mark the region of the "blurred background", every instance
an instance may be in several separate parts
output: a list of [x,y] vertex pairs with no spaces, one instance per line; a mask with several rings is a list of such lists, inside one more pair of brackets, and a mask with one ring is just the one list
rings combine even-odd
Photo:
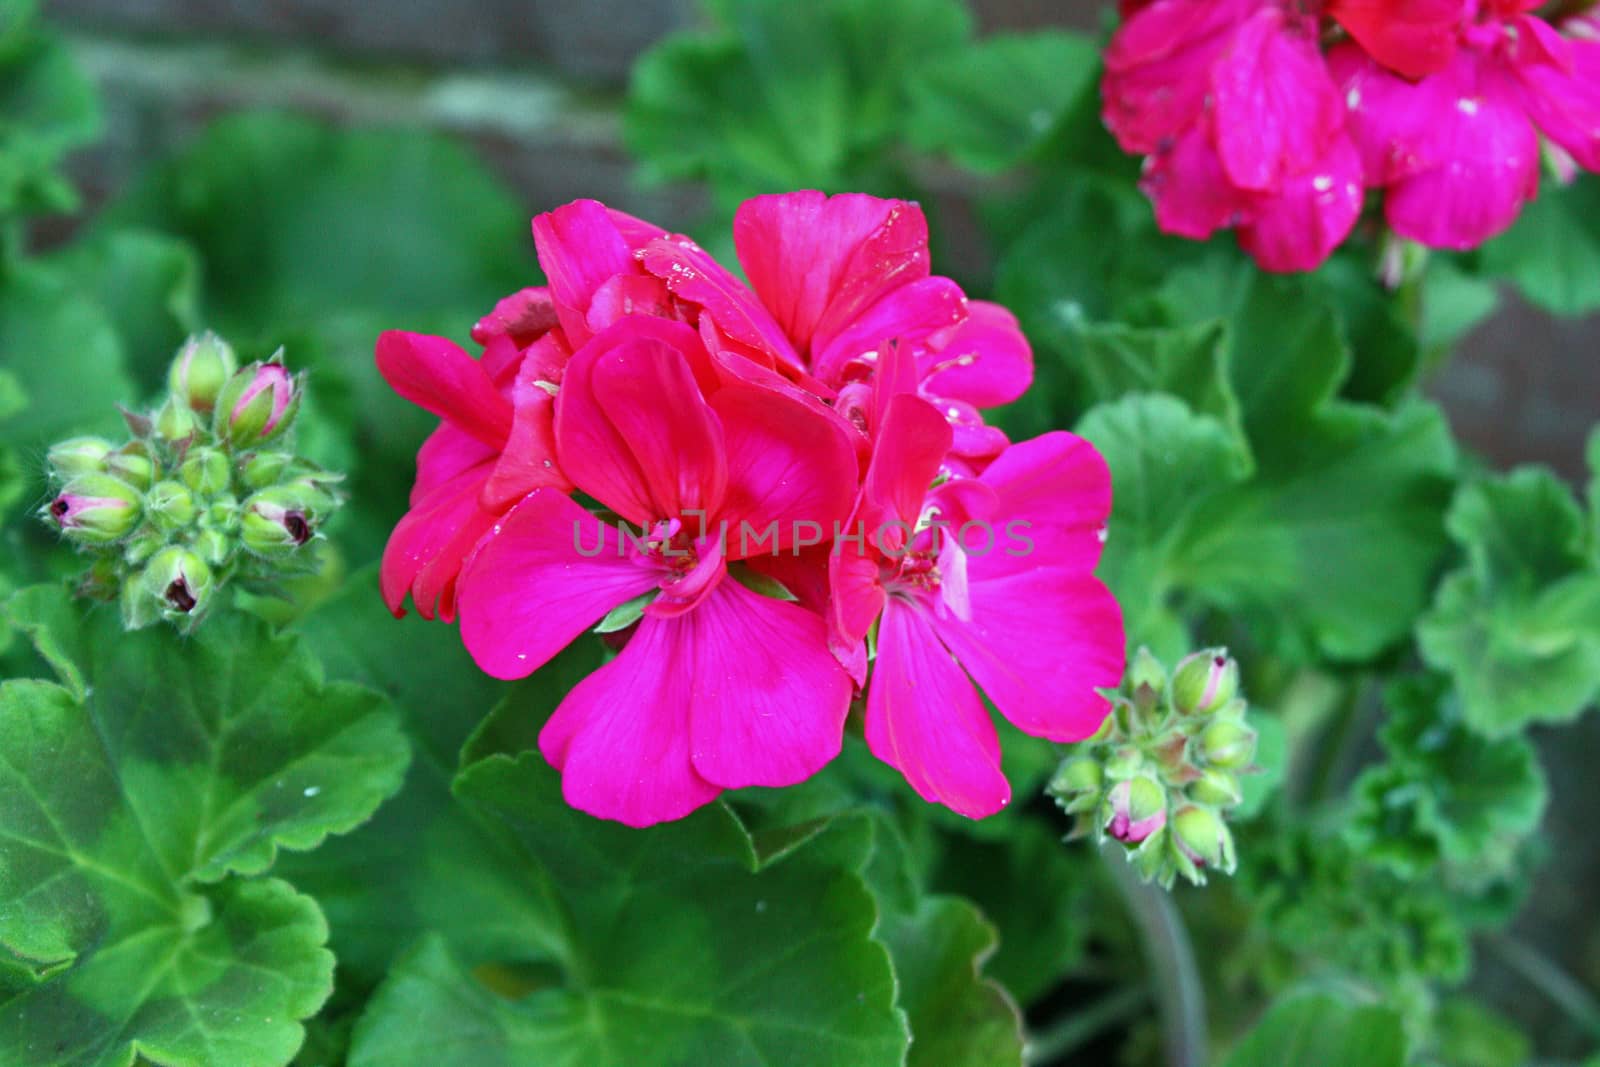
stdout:
[[[407,320],[408,306],[476,317],[478,294],[533,270],[527,218],[579,196],[596,198],[674,228],[689,229],[717,208],[699,185],[641,184],[624,143],[623,105],[634,60],[669,33],[695,26],[702,15],[691,0],[69,0],[47,0],[42,12],[101,93],[104,120],[100,138],[70,157],[67,172],[84,196],[80,210],[36,223],[32,243],[44,252],[100,224],[96,212],[180,234],[203,250],[209,310],[236,324],[279,320],[293,345],[296,323],[317,320],[304,345],[343,336],[356,348],[378,328],[445,329],[432,319]],[[1582,475],[1584,436],[1600,416],[1600,316],[1556,319],[1509,292],[1499,311],[1470,328],[1453,360],[1428,383],[1463,443],[1495,468],[1542,461],[1575,481]],[[1518,927],[1590,986],[1600,986],[1600,932],[1592,912],[1600,865],[1586,816],[1600,809],[1600,716],[1590,715],[1545,749],[1554,793],[1547,838],[1557,844]],[[361,129],[424,128],[463,144],[505,188],[456,170],[456,158],[410,141],[321,141],[301,127],[242,127],[203,141],[203,167],[184,150],[221,118],[265,108]],[[989,277],[993,265],[966,176],[935,171],[917,175],[936,200],[941,242],[937,268],[959,276]],[[1104,6],[1083,0],[973,0],[979,33],[1057,25],[1094,29],[1105,22]],[[1532,1029],[1555,1015],[1549,1001],[1506,961],[1486,954],[1477,976]],[[364,278],[318,271],[317,242],[340,246],[371,269]],[[419,440],[421,423],[370,428],[384,439]],[[254,168],[270,158],[298,173],[256,179]],[[505,226],[523,240],[525,259],[503,253]],[[429,213],[433,226],[400,227],[412,209]],[[381,529],[351,535],[381,545]],[[340,320],[339,301],[359,310]],[[418,234],[446,234],[434,245]]]

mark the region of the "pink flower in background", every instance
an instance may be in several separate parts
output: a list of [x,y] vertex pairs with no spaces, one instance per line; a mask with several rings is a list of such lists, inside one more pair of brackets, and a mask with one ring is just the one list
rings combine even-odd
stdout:
[[[1266,270],[1312,270],[1349,235],[1362,209],[1362,187],[1382,189],[1385,218],[1397,234],[1437,248],[1470,249],[1507,228],[1538,191],[1542,133],[1562,168],[1600,169],[1600,49],[1592,20],[1570,19],[1562,32],[1532,13],[1539,0],[1329,0],[1321,5],[1279,0],[1149,0],[1122,4],[1124,20],[1107,53],[1103,94],[1105,123],[1126,151],[1147,156],[1144,186],[1162,230],[1198,240],[1233,227],[1243,248]],[[1347,35],[1325,55],[1321,42]]]
[[576,808],[636,826],[679,817],[731,787],[789,785],[807,778],[838,753],[852,688],[827,648],[823,619],[799,606],[750,591],[728,571],[757,543],[743,531],[776,531],[760,550],[791,548],[803,522],[828,531],[846,514],[857,482],[854,449],[842,424],[782,395],[737,381],[722,384],[697,334],[685,324],[625,316],[573,354],[557,400],[557,452],[577,487],[644,532],[648,545],[622,545],[618,534],[557,490],[537,490],[510,512],[480,548],[463,580],[460,599],[463,639],[481,667],[500,678],[527,676],[615,608],[643,594],[654,597],[620,655],[569,693],[540,735],[541,750],[563,774],[564,794]]
[[[535,247],[550,284],[508,295],[472,329],[481,360],[444,339],[392,332],[379,338],[378,365],[397,392],[443,420],[420,452],[411,509],[391,537],[382,572],[384,597],[397,612],[409,592],[422,615],[459,618],[463,640],[482,669],[504,679],[526,676],[604,619],[617,656],[569,692],[539,737],[573,807],[636,826],[681,817],[731,787],[789,785],[810,776],[839,752],[851,695],[868,684],[868,744],[926,796],[978,817],[1006,801],[995,732],[964,669],[1021,729],[1061,740],[1092,734],[1106,708],[1093,689],[1119,682],[1123,637],[1116,605],[1092,576],[1110,495],[1104,466],[1089,444],[1061,433],[1013,447],[981,410],[1017,399],[1032,381],[1032,352],[1014,317],[930,273],[926,221],[915,203],[804,191],[749,200],[735,216],[735,241],[748,286],[692,241],[590,201],[576,201],[534,219]],[[919,533],[911,561],[849,550],[847,514],[915,523],[931,503],[979,524],[1032,523],[1041,554],[991,558],[966,544],[933,549]],[[881,613],[875,667],[863,638]],[[864,468],[874,490],[857,495]]]
[[1241,244],[1265,270],[1308,270],[1320,264],[1351,231],[1362,206],[1360,161],[1345,126],[1342,103],[1319,48],[1319,21],[1285,0],[1158,0],[1137,10],[1119,30],[1107,53],[1103,89],[1105,122],[1127,151],[1148,155],[1144,188],[1154,202],[1158,224],[1167,232],[1202,240],[1221,228],[1237,228]]
[[934,487],[952,442],[952,429],[936,409],[911,393],[889,398],[851,526],[869,532],[864,544],[839,544],[831,560],[834,626],[844,641],[860,643],[876,623],[876,658],[867,692],[866,739],[873,753],[902,772],[919,795],[975,819],[994,813],[1010,802],[1010,787],[1001,771],[999,741],[978,689],[1021,731],[1058,741],[1078,741],[1096,732],[1110,707],[1096,689],[1118,685],[1125,661],[1120,607],[1094,575],[1111,500],[1110,472],[1092,445],[1067,433],[1055,433],[1010,446],[976,479],[953,478]]

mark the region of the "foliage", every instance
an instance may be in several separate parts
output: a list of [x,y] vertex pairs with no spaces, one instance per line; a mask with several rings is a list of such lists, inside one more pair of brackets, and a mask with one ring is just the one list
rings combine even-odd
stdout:
[[[1044,789],[1073,748],[1004,733],[1011,808],[977,823],[922,803],[853,736],[823,773],[790,790],[739,790],[683,821],[635,831],[572,811],[534,741],[561,696],[600,664],[598,647],[575,648],[517,684],[484,676],[446,626],[388,616],[375,566],[433,422],[388,392],[372,363],[380,329],[431,330],[459,338],[507,292],[538,283],[522,208],[464,147],[416,130],[343,129],[288,114],[228,115],[142,177],[55,249],[31,247],[27,219],[75,204],[59,165],[98,125],[95,92],[31,3],[0,9],[0,720],[0,1064],[87,1065],[713,1064],[962,1067],[1160,1062],[1176,1046],[1194,1063],[1482,1066],[1581,1061],[1596,1041],[1579,979],[1563,974],[1593,926],[1535,947],[1507,929],[1541,879],[1573,878],[1595,854],[1572,820],[1595,802],[1550,756],[1591,750],[1600,680],[1600,432],[1589,438],[1587,485],[1574,488],[1544,466],[1494,472],[1460,443],[1426,387],[1507,284],[1562,315],[1600,307],[1595,177],[1545,189],[1512,229],[1473,253],[1395,259],[1370,223],[1314,274],[1263,275],[1227,240],[1198,244],[1162,235],[1098,112],[1101,38],[1057,29],[983,36],[958,0],[708,0],[704,27],[663,39],[634,68],[625,137],[645,180],[700,183],[721,219],[750,194],[809,186],[925,199],[937,266],[1017,313],[1034,347],[1036,386],[1002,416],[1013,439],[1071,427],[1109,462],[1116,499],[1099,574],[1121,602],[1130,645],[1167,660],[1224,644],[1242,669],[1255,762],[1224,775],[1237,875],[1171,893],[1130,885],[1071,829]],[[115,410],[159,404],[172,351],[210,327],[233,337],[246,363],[284,342],[313,386],[297,422],[301,452],[349,475],[347,507],[325,527],[325,567],[263,599],[221,603],[189,637],[159,626],[125,634],[115,612],[69,594],[80,560],[29,516],[47,497],[46,449],[63,438],[124,432]],[[1162,786],[1191,797],[1209,764],[1182,748]],[[1505,952],[1532,964],[1505,976],[1475,963]],[[1099,778],[1085,812],[1118,814]]]

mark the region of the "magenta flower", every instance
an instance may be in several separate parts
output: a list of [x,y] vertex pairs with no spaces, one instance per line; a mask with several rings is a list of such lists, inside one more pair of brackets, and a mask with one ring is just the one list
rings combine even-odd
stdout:
[[[1329,57],[1349,109],[1351,127],[1361,151],[1367,185],[1385,190],[1384,215],[1397,234],[1433,247],[1468,250],[1508,228],[1538,191],[1541,132],[1581,167],[1600,170],[1600,40],[1564,36],[1542,18],[1520,13],[1516,0],[1485,4],[1476,19],[1461,30],[1460,45],[1444,68],[1413,83],[1398,76],[1353,45],[1338,46]],[[1571,26],[1581,34],[1589,24],[1578,21]]]
[[974,683],[1019,730],[1058,741],[1082,740],[1097,731],[1111,706],[1096,690],[1120,684],[1125,655],[1120,608],[1094,572],[1112,499],[1109,471],[1092,445],[1068,433],[1053,433],[1011,446],[976,479],[953,478],[933,488],[953,439],[952,429],[936,409],[913,394],[889,398],[872,459],[849,530],[866,532],[861,543],[839,542],[832,558],[833,625],[844,641],[859,642],[876,626],[876,655],[866,708],[866,739],[873,753],[902,772],[919,795],[975,819],[994,813],[1010,801],[1010,787],[1001,771],[998,738]]
[[845,426],[777,393],[720,375],[694,331],[683,324],[625,316],[574,354],[557,400],[557,453],[578,488],[645,533],[631,542],[556,490],[537,490],[510,512],[479,550],[463,580],[460,598],[463,639],[481,667],[500,678],[526,676],[617,607],[643,594],[653,597],[620,655],[570,692],[540,735],[541,750],[559,770],[569,804],[635,826],[680,817],[730,787],[795,784],[837,755],[852,687],[827,648],[822,618],[796,605],[757,594],[730,576],[729,566],[756,552],[782,552],[813,531],[817,541],[845,516],[856,486],[856,459]]

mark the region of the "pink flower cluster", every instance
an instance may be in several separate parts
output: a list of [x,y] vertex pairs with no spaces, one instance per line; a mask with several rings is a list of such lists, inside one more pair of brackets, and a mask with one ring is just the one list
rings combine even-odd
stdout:
[[1558,27],[1533,13],[1543,0],[1123,0],[1124,22],[1108,48],[1103,94],[1105,122],[1126,151],[1147,156],[1144,187],[1163,231],[1198,239],[1233,227],[1243,248],[1266,270],[1313,270],[1348,236],[1362,211],[1363,188],[1383,190],[1384,216],[1395,233],[1434,248],[1470,249],[1507,228],[1538,190],[1542,132],[1562,170],[1600,170],[1600,23],[1593,15],[1564,20]]
[[863,692],[866,743],[927,799],[979,818],[1009,802],[995,726],[977,689],[1020,730],[1063,742],[1085,738],[1099,728],[1123,669],[1124,637],[1118,606],[1094,575],[1110,506],[1109,471],[1091,444],[1064,432],[1013,444],[979,410],[1017,399],[1032,381],[1032,354],[1013,317],[997,306],[969,300],[951,279],[931,275],[925,218],[914,203],[803,191],[747,201],[735,217],[735,243],[748,286],[687,239],[586,200],[535,218],[534,239],[549,285],[511,295],[473,329],[478,359],[444,338],[388,331],[377,342],[377,365],[396,391],[443,420],[421,448],[410,510],[395,529],[382,562],[382,593],[397,615],[408,595],[423,616],[455,620],[476,663],[498,678],[525,677],[597,625],[619,653],[565,696],[539,737],[573,807],[636,826],[680,817],[732,787],[792,785],[837,756],[852,703]]

